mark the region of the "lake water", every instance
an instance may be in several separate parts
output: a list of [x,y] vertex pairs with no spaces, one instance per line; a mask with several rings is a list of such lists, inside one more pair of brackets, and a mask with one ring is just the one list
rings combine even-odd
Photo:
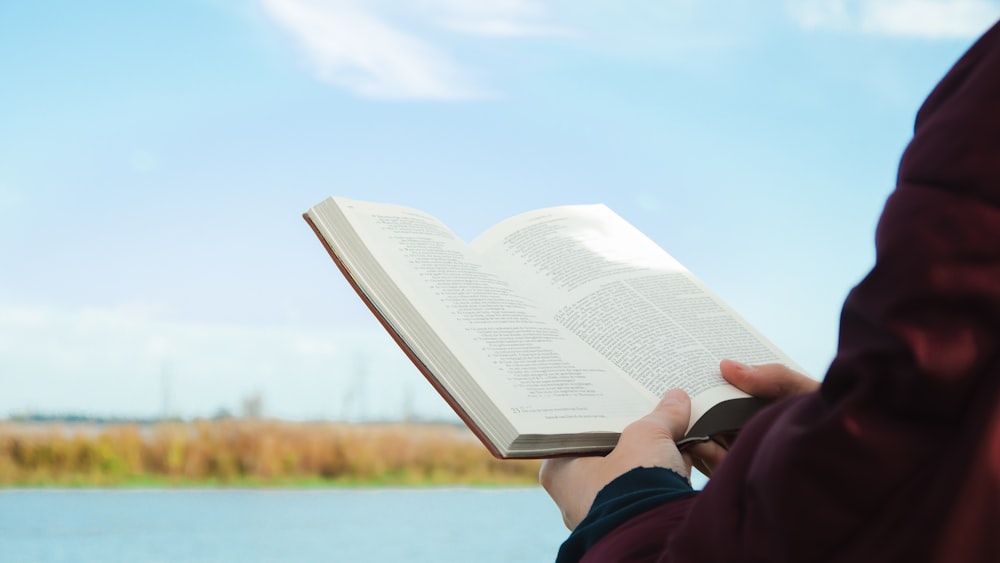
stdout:
[[567,532],[552,501],[539,487],[506,489],[448,488],[444,489],[260,490],[227,489],[159,490],[0,490],[0,562],[254,562],[258,561],[431,562],[481,562],[552,561]]

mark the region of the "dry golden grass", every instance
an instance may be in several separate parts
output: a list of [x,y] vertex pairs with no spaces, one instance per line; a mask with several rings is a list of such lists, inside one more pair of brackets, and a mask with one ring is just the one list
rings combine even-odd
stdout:
[[346,424],[240,420],[232,420],[165,423],[150,426],[122,425],[71,427],[0,424],[0,486],[32,486],[205,485],[276,486],[367,485],[536,484],[539,461],[495,460],[466,429],[447,425],[391,424],[350,425]]

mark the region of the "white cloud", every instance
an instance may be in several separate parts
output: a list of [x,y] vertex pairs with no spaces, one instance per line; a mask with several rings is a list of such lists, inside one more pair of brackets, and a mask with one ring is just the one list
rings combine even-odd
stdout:
[[861,27],[863,31],[876,34],[933,38],[968,38],[977,36],[987,29],[1000,15],[1000,5],[986,0],[884,0],[879,2],[869,2],[864,5],[866,9],[862,12]]
[[458,99],[477,96],[477,92],[462,71],[446,53],[412,35],[391,26],[349,0],[339,0],[323,3],[306,0],[265,0],[265,5],[276,20],[292,32],[305,50],[321,79],[365,97],[384,98]]
[[440,46],[440,37],[429,31],[437,28],[459,35],[482,38],[555,36],[566,35],[567,31],[546,23],[544,6],[535,0],[485,0],[474,2],[459,0],[399,0],[392,2],[369,0],[261,0],[266,12],[279,24],[292,34],[303,49],[320,79],[364,97],[387,99],[417,99],[450,100],[486,97],[491,93],[476,83],[472,72],[458,63],[449,51]]
[[789,11],[796,23],[806,29],[827,29],[887,36],[938,39],[954,38],[959,39],[977,37],[1000,17],[1000,3],[993,0],[794,0],[788,3]]
[[851,27],[853,17],[847,0],[793,0],[788,3],[789,10],[793,18],[802,28],[809,29],[825,28],[830,29],[847,29]]
[[547,12],[543,4],[534,0],[417,0],[437,24],[458,32],[485,37],[558,37],[575,35],[569,29],[546,23]]

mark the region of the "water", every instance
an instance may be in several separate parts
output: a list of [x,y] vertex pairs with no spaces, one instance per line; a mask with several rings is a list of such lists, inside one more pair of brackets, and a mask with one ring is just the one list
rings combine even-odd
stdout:
[[174,562],[359,561],[464,562],[553,561],[558,546],[567,534],[553,503],[540,488],[482,489],[240,490],[0,490],[0,562]]

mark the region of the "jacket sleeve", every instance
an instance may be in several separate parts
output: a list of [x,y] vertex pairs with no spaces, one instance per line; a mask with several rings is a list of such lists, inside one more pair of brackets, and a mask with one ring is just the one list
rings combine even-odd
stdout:
[[[574,563],[581,560],[588,551],[611,531],[615,529],[616,537],[612,545],[602,545],[602,555],[610,548],[615,553],[616,561],[626,561],[635,556],[642,561],[651,548],[646,541],[633,542],[632,536],[638,533],[645,536],[649,523],[641,515],[669,503],[674,519],[682,517],[688,503],[672,504],[681,501],[689,501],[696,496],[688,479],[669,469],[659,467],[635,468],[614,480],[598,493],[589,512],[560,548],[557,563]],[[583,561],[601,561],[603,557],[595,552],[587,555]],[[658,529],[666,523],[658,516],[651,521]],[[642,553],[630,554],[631,546],[641,546]],[[664,535],[654,533],[654,537],[660,537]]]

